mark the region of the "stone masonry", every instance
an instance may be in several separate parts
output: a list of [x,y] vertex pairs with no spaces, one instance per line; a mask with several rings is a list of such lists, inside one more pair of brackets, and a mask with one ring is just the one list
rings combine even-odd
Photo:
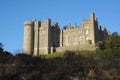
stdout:
[[51,20],[49,19],[45,19],[45,21],[43,22],[37,20],[29,21],[25,21],[24,24],[24,38],[23,49],[23,53],[24,53],[37,56],[38,55],[52,53],[57,51],[62,52],[60,51],[71,50],[96,50],[95,45],[98,41],[102,41],[105,38],[107,38],[109,33],[105,27],[98,26],[98,21],[95,17],[94,13],[91,13],[90,15],[90,19],[86,20],[82,20],[82,24],[81,26],[77,26],[75,22],[74,26],[66,25],[61,31],[57,22],[54,22],[51,26]]

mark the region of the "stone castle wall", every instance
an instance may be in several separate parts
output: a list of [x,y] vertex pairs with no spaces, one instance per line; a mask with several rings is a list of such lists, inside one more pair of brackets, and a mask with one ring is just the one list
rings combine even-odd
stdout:
[[29,21],[28,21],[24,23],[24,39],[23,48],[23,52],[25,52],[27,54],[33,53],[34,49],[33,51],[34,45],[33,41],[34,42],[33,40],[34,36],[34,32],[33,23]]
[[88,45],[80,45],[70,46],[62,47],[58,47],[57,46],[56,51],[61,52],[63,52],[67,50],[73,51],[78,50],[89,50],[93,51],[96,50],[95,44],[90,44],[92,45],[86,44]]
[[70,25],[65,26],[61,31],[57,22],[56,22],[52,24],[50,19],[47,19],[43,22],[35,20],[31,21],[31,23],[27,24],[29,23],[25,22],[24,29],[24,46],[23,50],[25,54],[26,53],[34,55],[38,55],[51,53],[57,51],[74,50],[95,50],[95,46],[96,42],[101,41],[108,36],[108,33],[106,29],[98,26],[98,22],[97,19],[95,19],[94,13],[91,13],[90,15],[90,19],[81,21],[83,22],[81,26],[77,26],[75,23],[74,26],[70,26]]

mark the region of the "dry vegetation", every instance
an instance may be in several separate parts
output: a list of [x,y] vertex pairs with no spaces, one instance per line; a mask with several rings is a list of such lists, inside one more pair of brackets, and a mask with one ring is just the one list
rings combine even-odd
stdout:
[[21,54],[17,54],[14,56],[8,52],[6,50],[5,52],[1,43],[0,46],[0,80],[120,80],[120,36],[116,33],[112,33],[107,39],[102,42],[100,42],[97,44],[98,48],[96,51],[67,51],[63,53],[53,53],[52,55],[48,54],[49,55],[43,55],[36,57],[32,57],[31,55]]

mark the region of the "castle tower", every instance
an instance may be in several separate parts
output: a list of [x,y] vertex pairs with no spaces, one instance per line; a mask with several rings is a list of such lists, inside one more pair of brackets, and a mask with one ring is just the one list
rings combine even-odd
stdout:
[[31,55],[33,54],[34,42],[34,30],[33,23],[28,21],[24,22],[24,38],[23,49],[23,53],[25,53]]
[[91,38],[93,45],[95,42],[95,17],[94,13],[91,13],[90,16],[90,20],[89,24],[90,28],[89,26],[90,30],[90,40]]
[[35,20],[33,21],[34,23],[34,54],[32,55],[38,55],[39,53],[39,33],[40,21]]
[[46,49],[47,53],[47,54],[51,52],[50,49],[51,51],[51,33],[49,29],[50,29],[51,25],[51,20],[50,19],[46,19],[45,22],[46,31],[45,29],[46,33],[46,41],[45,41],[47,44],[46,48],[47,46],[47,51]]
[[60,33],[60,47],[63,47],[63,30],[61,30]]
[[39,54],[48,54],[50,51],[50,41],[51,35],[50,37],[51,34],[49,28],[50,30],[51,24],[51,20],[50,19],[46,19],[45,21],[41,23],[41,25],[39,29]]

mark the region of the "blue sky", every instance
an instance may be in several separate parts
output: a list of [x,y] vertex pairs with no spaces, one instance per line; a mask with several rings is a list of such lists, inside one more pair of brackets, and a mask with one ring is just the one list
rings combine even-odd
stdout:
[[57,21],[59,24],[60,28],[64,28],[62,27],[70,23],[72,25],[73,25],[75,21],[79,27],[80,26],[83,19],[89,19],[89,15],[91,12],[95,12],[95,15],[97,19],[98,17],[99,25],[105,26],[112,34],[112,32],[116,32],[120,33],[120,11],[120,0],[0,0],[0,43],[1,41],[4,46],[4,49],[13,53],[14,54],[19,51],[22,50],[23,46],[23,31],[24,24],[23,26],[24,21],[29,20],[37,19],[42,21],[46,18],[50,18],[52,21],[53,22]]

